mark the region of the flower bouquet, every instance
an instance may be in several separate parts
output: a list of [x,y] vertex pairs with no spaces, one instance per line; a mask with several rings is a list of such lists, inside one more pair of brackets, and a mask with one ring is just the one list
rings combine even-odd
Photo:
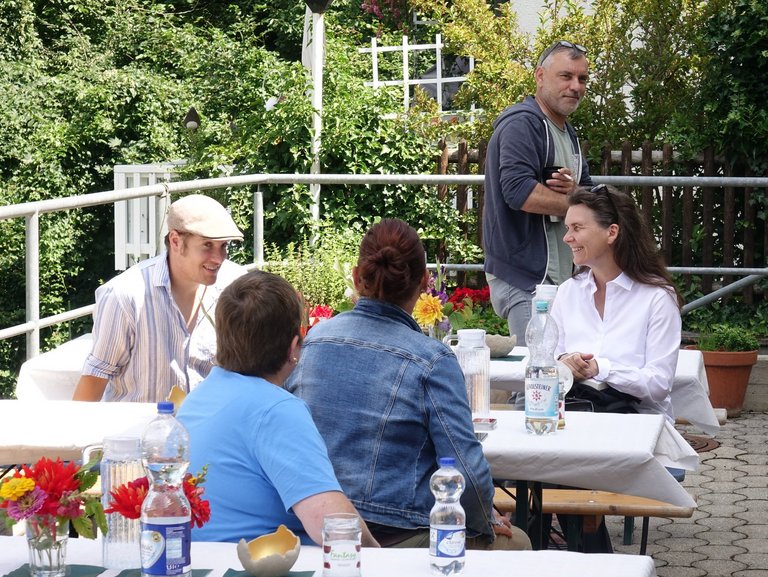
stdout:
[[419,325],[432,337],[442,341],[443,338],[454,330],[458,330],[465,327],[473,313],[473,299],[468,297],[460,300],[451,300],[448,296],[442,267],[438,264],[437,272],[431,274],[426,291],[420,295],[414,307],[413,316]]
[[[141,515],[141,508],[149,489],[149,479],[145,476],[123,484],[110,492],[109,506],[104,513],[118,513],[127,519],[139,519]],[[201,528],[210,518],[210,505],[208,501],[201,499],[205,489],[201,486],[205,481],[207,470],[206,465],[199,474],[194,476],[190,472],[185,475],[183,486],[184,492],[190,504],[192,525]]]
[[66,574],[66,548],[70,523],[80,536],[92,539],[96,537],[95,525],[105,533],[107,529],[105,514],[98,494],[86,492],[97,482],[98,474],[91,470],[95,462],[79,467],[73,462],[64,462],[60,459],[52,460],[44,457],[32,466],[23,465],[0,482],[0,518],[4,518],[7,528],[19,521],[25,520],[30,556],[30,569],[33,576],[44,573],[51,577]]

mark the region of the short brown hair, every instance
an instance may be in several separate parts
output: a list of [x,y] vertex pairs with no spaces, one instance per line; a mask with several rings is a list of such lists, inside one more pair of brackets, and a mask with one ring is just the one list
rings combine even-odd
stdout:
[[297,292],[288,281],[276,275],[261,271],[254,271],[241,276],[224,289],[217,302],[215,317],[217,344],[217,364],[227,370],[250,376],[264,377],[278,372],[288,359],[289,348],[294,337],[300,334],[302,304]]
[[400,306],[408,301],[420,287],[426,268],[426,257],[424,248],[416,231],[404,221],[397,219],[385,219],[370,228],[361,242],[357,267],[359,282],[358,292],[361,296],[374,298]]

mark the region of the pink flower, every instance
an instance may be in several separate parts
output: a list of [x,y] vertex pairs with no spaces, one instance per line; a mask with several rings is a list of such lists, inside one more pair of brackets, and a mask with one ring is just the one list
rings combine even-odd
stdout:
[[35,487],[34,489],[14,501],[9,501],[7,507],[7,512],[9,517],[17,521],[27,518],[37,513],[44,505],[47,495],[41,488]]
[[80,517],[83,512],[81,507],[82,503],[73,491],[72,493],[64,493],[63,495],[56,512],[56,516],[74,519]]

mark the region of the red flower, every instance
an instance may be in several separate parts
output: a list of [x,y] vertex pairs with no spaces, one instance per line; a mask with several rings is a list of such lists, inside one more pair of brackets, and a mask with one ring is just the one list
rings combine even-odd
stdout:
[[61,499],[66,494],[80,492],[80,485],[76,475],[79,467],[73,462],[63,463],[60,458],[55,461],[43,457],[31,468],[25,465],[23,466],[24,476],[35,479],[36,486],[46,493],[46,499],[38,514],[56,516],[61,505],[69,499]]
[[301,331],[302,337],[305,337],[310,328],[311,328],[323,320],[330,319],[333,315],[333,309],[327,305],[317,305],[308,309],[305,307],[306,321],[307,322],[302,324]]
[[[105,513],[118,513],[129,519],[138,519],[141,515],[141,508],[149,488],[149,483],[146,476],[124,484],[110,492],[111,499],[109,508],[105,509]],[[197,476],[187,473],[184,479],[183,488],[190,505],[192,526],[202,527],[210,518],[210,505],[208,501],[201,498],[205,490],[199,485],[205,480],[205,468],[204,472]]]
[[110,507],[105,509],[105,513],[119,513],[129,519],[136,519],[140,518],[141,512],[141,507],[148,490],[149,483],[147,477],[145,476],[121,485],[116,489],[110,492],[111,499],[109,503]]
[[201,528],[210,518],[210,505],[208,501],[201,498],[204,492],[204,488],[200,487],[198,483],[199,479],[187,473],[184,484],[184,491],[186,496],[190,503],[191,509],[192,525]]

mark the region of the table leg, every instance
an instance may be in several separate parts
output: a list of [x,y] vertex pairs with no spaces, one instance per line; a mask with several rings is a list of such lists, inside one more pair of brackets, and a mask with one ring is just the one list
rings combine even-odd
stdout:
[[515,525],[527,533],[529,533],[529,509],[528,486],[528,481],[515,481],[516,500]]
[[533,549],[536,550],[546,549],[548,545],[548,535],[544,535],[544,528],[542,508],[543,498],[543,490],[541,482],[533,482],[531,486],[531,527],[529,535],[531,539]]
[[544,528],[542,508],[542,482],[516,481],[516,501],[515,524],[526,532],[529,536],[534,550],[539,550],[548,546],[548,535],[544,536]]

